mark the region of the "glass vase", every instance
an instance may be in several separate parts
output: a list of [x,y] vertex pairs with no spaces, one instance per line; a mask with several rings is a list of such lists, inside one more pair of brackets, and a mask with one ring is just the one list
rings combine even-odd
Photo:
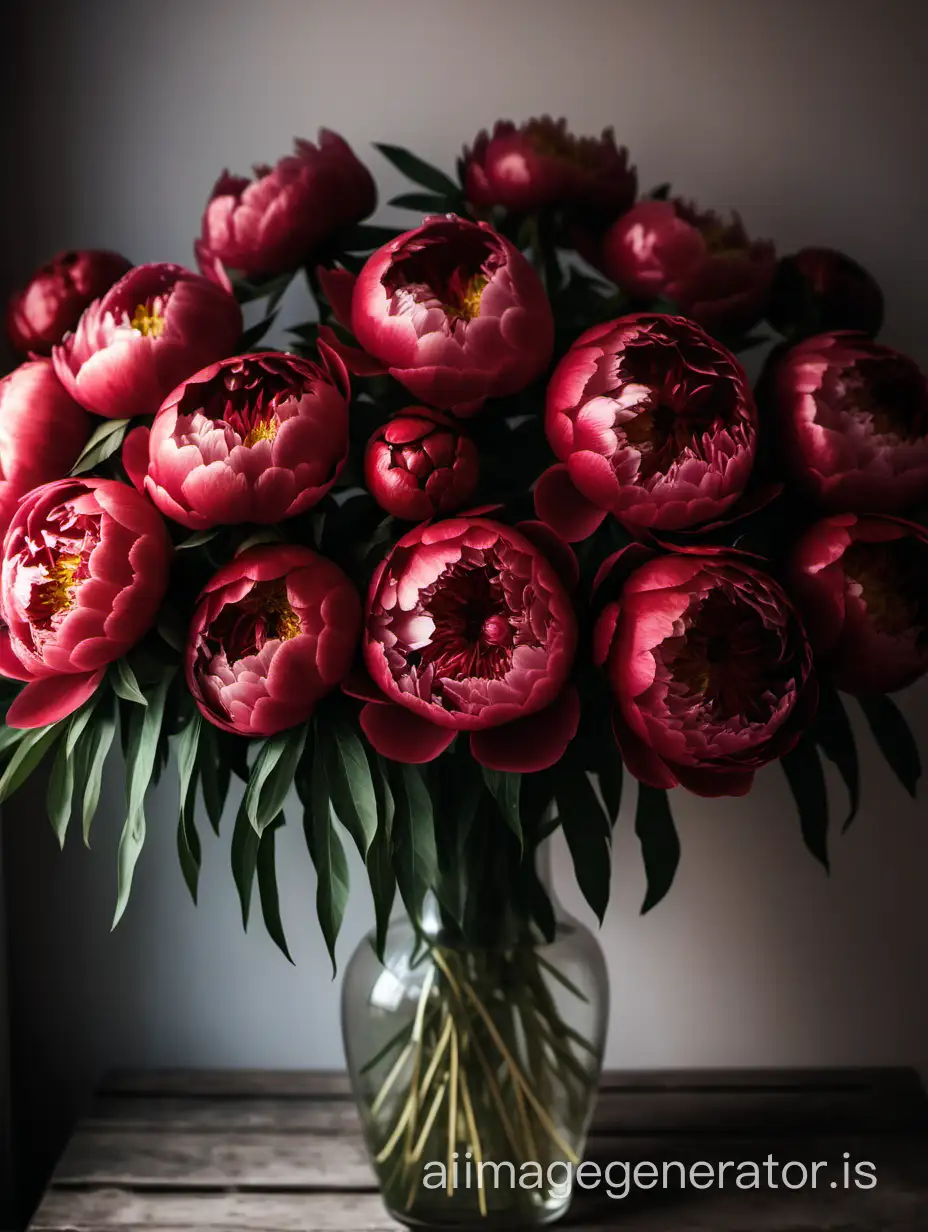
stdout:
[[390,927],[382,962],[376,957],[373,933],[363,941],[346,969],[341,1017],[348,1065],[368,1147],[388,1212],[410,1227],[534,1227],[561,1218],[570,1204],[575,1170],[582,1157],[600,1080],[608,1006],[608,982],[601,948],[588,930],[574,920],[559,917],[553,941],[545,942],[526,927],[492,945],[467,945],[443,931],[440,914],[433,906],[418,929],[403,920]]

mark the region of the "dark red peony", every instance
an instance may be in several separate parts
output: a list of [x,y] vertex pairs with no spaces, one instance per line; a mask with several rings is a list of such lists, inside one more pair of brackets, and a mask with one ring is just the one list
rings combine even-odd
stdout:
[[603,666],[615,701],[614,730],[625,763],[640,782],[667,789],[680,784],[701,796],[742,795],[750,789],[756,769],[790,751],[815,713],[818,691],[812,671],[812,654],[797,613],[779,584],[755,566],[755,558],[737,552],[712,550],[647,558],[648,552],[635,544],[614,562],[611,584],[619,589],[617,597],[605,606],[594,632],[596,659]]
[[350,668],[357,648],[361,622],[361,603],[353,584],[335,564],[304,547],[280,544],[251,547],[221,568],[202,591],[189,631],[185,664],[187,684],[202,715],[219,728],[250,737],[265,737],[308,720],[320,699],[337,687]]
[[551,357],[554,330],[551,309],[539,277],[521,252],[487,225],[449,216],[427,219],[422,226],[389,242],[368,260],[357,281],[352,299],[352,329],[362,346],[416,397],[434,406],[464,414],[474,413],[486,398],[513,395],[542,374]]
[[594,217],[613,218],[629,208],[635,198],[637,185],[635,169],[628,165],[628,150],[616,146],[612,129],[605,129],[600,138],[575,136],[567,130],[567,121],[546,116],[530,119],[518,127],[509,121],[497,121],[491,133],[481,131],[470,150],[465,148],[463,156],[463,180],[466,199],[480,210],[498,206],[517,213],[529,213],[544,207],[565,206]]
[[632,530],[673,530],[694,526],[724,513],[741,495],[750,475],[755,455],[756,412],[747,376],[734,356],[696,324],[683,318],[641,313],[596,326],[580,336],[556,368],[548,388],[545,423],[548,440],[561,463],[542,476],[535,493],[538,515],[569,541],[583,539],[609,511]]
[[202,233],[195,246],[197,259],[203,274],[224,285],[226,277],[223,267],[251,277],[272,275],[299,267],[338,230],[368,216],[376,207],[376,189],[371,175],[341,136],[322,128],[316,144],[298,138],[294,154],[283,157],[274,167],[257,166],[254,180],[223,173],[217,182],[203,216]]
[[155,413],[166,395],[183,379],[209,363],[236,352],[242,332],[242,313],[232,294],[178,265],[151,264],[135,267],[84,312],[74,333],[53,349],[53,359],[58,377],[75,399],[94,414],[113,419]]
[[763,316],[777,261],[772,243],[750,240],[737,214],[728,223],[712,212],[702,212],[682,200],[641,200],[614,223],[601,239],[598,262],[604,272],[628,294],[640,298],[670,297],[682,312],[715,333],[736,334],[749,329]]
[[321,343],[322,365],[279,352],[258,353],[228,359],[205,368],[178,386],[158,412],[151,430],[145,490],[166,516],[197,531],[222,524],[274,523],[296,515],[316,504],[335,483],[348,454],[348,379],[341,361]]
[[6,626],[0,644],[0,673],[29,682],[10,707],[6,721],[12,727],[38,727],[54,722],[76,710],[97,688],[108,664],[123,656],[153,625],[167,587],[171,545],[164,523],[154,507],[131,487],[113,480],[73,478],[35,488],[18,507],[5,537],[0,585],[0,615]]
[[814,337],[789,350],[776,364],[773,379],[776,418],[787,463],[795,479],[828,510],[897,513],[928,499],[928,379],[913,360],[860,334],[830,333]]
[[839,514],[814,523],[795,547],[790,564],[790,588],[804,620],[820,668],[839,688],[852,693],[889,693],[908,686],[928,670],[928,533],[922,527],[892,517]]
[[70,250],[58,254],[36,271],[26,285],[13,293],[7,308],[7,330],[13,349],[21,354],[48,356],[68,331],[75,329],[83,311],[95,299],[101,296],[131,268],[131,262],[118,254],[103,250]]
[[480,517],[462,517],[415,528],[402,538],[376,572],[369,593],[362,646],[373,685],[359,691],[368,701],[361,714],[361,725],[374,747],[387,757],[404,762],[427,762],[440,754],[459,732],[469,731],[473,756],[487,767],[521,772],[541,769],[557,761],[576,732],[580,712],[576,693],[568,680],[578,637],[573,607],[555,569],[526,536],[515,530]]
[[89,436],[91,423],[90,418],[62,387],[49,360],[41,359],[22,364],[0,380],[0,538],[5,531],[21,498],[33,488],[67,474],[77,459]]
[[856,330],[875,337],[882,325],[884,308],[882,291],[873,276],[854,260],[842,253],[828,248],[807,248],[779,260],[771,291],[766,315],[771,325],[787,337],[798,337],[836,330]]
[[479,477],[478,453],[472,439],[447,417],[425,407],[413,406],[407,408],[376,430],[368,442],[364,461],[365,479],[368,489],[382,508],[397,517],[413,521],[422,521],[460,509],[469,502],[475,491]]

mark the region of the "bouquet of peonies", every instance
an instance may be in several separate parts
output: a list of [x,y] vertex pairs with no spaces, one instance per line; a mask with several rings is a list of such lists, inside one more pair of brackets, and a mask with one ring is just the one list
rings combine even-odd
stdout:
[[[345,835],[364,859],[376,911],[375,952],[383,959],[396,894],[432,962],[409,1022],[362,1071],[380,1075],[370,1102],[371,1143],[395,1208],[414,1215],[418,1171],[435,1124],[475,1151],[491,1119],[511,1147],[575,1151],[585,1131],[584,1109],[554,1117],[556,1068],[567,1110],[596,1075],[602,1044],[572,1031],[521,944],[556,940],[557,918],[533,857],[555,826],[563,827],[581,890],[600,920],[608,905],[610,840],[626,768],[639,782],[636,818],[652,908],[670,888],[680,854],[667,792],[678,786],[704,796],[747,794],[760,766],[782,762],[809,850],[827,867],[828,812],[822,756],[836,765],[857,811],[859,763],[842,693],[856,694],[878,746],[911,794],[921,771],[912,734],[888,696],[928,670],[928,383],[914,362],[877,341],[883,302],[877,283],[849,257],[819,248],[777,260],[771,244],[661,188],[641,197],[625,150],[545,118],[481,133],[459,162],[457,181],[398,146],[377,147],[416,187],[390,202],[422,218],[408,231],[364,224],[377,203],[373,178],[342,139],[327,131],[250,180],[222,173],[194,249],[201,273],[92,251],[59,254],[9,304],[9,337],[27,359],[0,383],[2,770],[0,800],[49,758],[48,814],[61,842],[74,814],[88,836],[116,732],[126,761],[126,819],[119,848],[116,919],[123,913],[145,836],[145,792],[173,760],[180,780],[178,847],[183,874],[195,899],[202,852],[195,816],[198,796],[217,831],[233,775],[244,785],[232,832],[232,868],[246,923],[255,884],[268,931],[287,954],[275,876],[275,839],[295,784],[316,874],[319,921],[332,957],[348,890]],[[261,348],[284,290],[302,275],[318,309],[283,352]],[[737,354],[774,341],[755,391]],[[511,1036],[510,1009],[484,990],[510,985],[522,1026]]]

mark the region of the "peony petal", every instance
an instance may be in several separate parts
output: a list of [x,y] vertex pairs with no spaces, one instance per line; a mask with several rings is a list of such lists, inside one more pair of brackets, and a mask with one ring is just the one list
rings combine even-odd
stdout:
[[23,665],[15,653],[12,646],[9,631],[6,627],[0,627],[0,675],[10,679],[28,681],[33,679],[32,675]]
[[672,771],[662,760],[631,728],[618,708],[613,709],[613,732],[625,765],[637,780],[655,788],[669,789],[678,785],[678,780]]
[[94,672],[61,675],[49,677],[29,683],[16,698],[10,707],[6,717],[7,725],[14,728],[35,728],[57,722],[73,713],[91,696],[103,679],[105,668],[101,668]]
[[590,537],[606,518],[606,512],[592,504],[578,491],[569,478],[567,467],[562,464],[556,464],[543,473],[535,487],[534,496],[535,507],[538,517],[568,543],[578,542]]
[[407,764],[420,764],[432,761],[450,745],[456,734],[453,729],[441,728],[397,705],[369,703],[361,710],[360,723],[363,731],[377,752],[391,760]]
[[686,766],[675,764],[674,769],[680,784],[692,793],[704,797],[743,796],[749,792],[754,780],[754,770],[726,769]]
[[580,702],[577,690],[569,684],[550,706],[527,717],[498,727],[471,732],[471,752],[476,760],[489,769],[517,773],[531,773],[551,767],[562,757],[567,747],[576,734],[580,717]]
[[150,428],[143,426],[139,426],[128,433],[123,443],[122,450],[122,460],[123,466],[132,484],[139,492],[144,494],[144,483],[148,468],[149,458],[149,448]]
[[319,265],[316,270],[317,278],[339,324],[350,331],[351,327],[351,313],[353,290],[358,277],[347,270],[337,268],[329,269]]
[[388,697],[373,681],[363,666],[359,664],[353,667],[341,683],[341,688],[344,693],[357,699],[376,704],[391,704]]
[[569,591],[575,588],[579,580],[579,565],[576,555],[568,543],[564,540],[544,522],[532,520],[516,523],[516,529],[529,539],[555,568],[565,588]]

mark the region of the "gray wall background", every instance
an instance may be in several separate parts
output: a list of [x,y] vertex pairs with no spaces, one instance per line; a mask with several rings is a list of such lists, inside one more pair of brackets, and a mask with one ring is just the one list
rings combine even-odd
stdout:
[[[162,0],[158,5],[48,0],[16,15],[13,111],[6,111],[3,276],[5,288],[60,246],[111,246],[136,259],[190,262],[201,210],[217,172],[275,158],[322,123],[342,132],[373,168],[384,200],[400,189],[400,178],[366,143],[378,139],[404,144],[450,170],[460,146],[496,117],[565,113],[580,133],[611,124],[633,153],[643,189],[665,179],[706,205],[737,206],[752,233],[773,237],[782,251],[823,242],[849,251],[873,271],[888,292],[887,340],[928,362],[924,317],[928,282],[926,124],[922,92],[928,24],[923,6],[862,0],[653,0],[648,1],[471,0],[466,5],[408,0],[320,3],[277,0]],[[859,724],[865,766],[863,811],[854,829],[835,845],[831,879],[805,854],[781,772],[768,768],[747,800],[707,802],[679,793],[673,801],[685,852],[673,894],[652,916],[638,918],[643,882],[633,831],[634,789],[629,787],[617,831],[613,904],[602,933],[614,990],[607,1062],[622,1066],[910,1063],[928,1072],[928,824],[875,755]],[[218,842],[206,832],[201,907],[192,907],[175,863],[175,786],[160,787],[149,808],[149,838],[128,917],[110,934],[123,784],[114,764],[90,853],[75,833],[59,856],[37,791],[27,788],[5,811],[7,906],[20,1179],[28,1192],[100,1069],[115,1065],[339,1066],[338,994],[313,917],[314,877],[297,825],[280,837],[281,893],[297,969],[288,966],[257,927],[243,936],[229,866],[230,817]],[[358,880],[340,946],[343,962],[372,919],[366,889]],[[562,847],[557,846],[557,887],[566,905],[584,917]],[[928,733],[928,687],[899,699],[917,731]],[[284,307],[292,321],[304,317],[301,294],[292,290]]]

